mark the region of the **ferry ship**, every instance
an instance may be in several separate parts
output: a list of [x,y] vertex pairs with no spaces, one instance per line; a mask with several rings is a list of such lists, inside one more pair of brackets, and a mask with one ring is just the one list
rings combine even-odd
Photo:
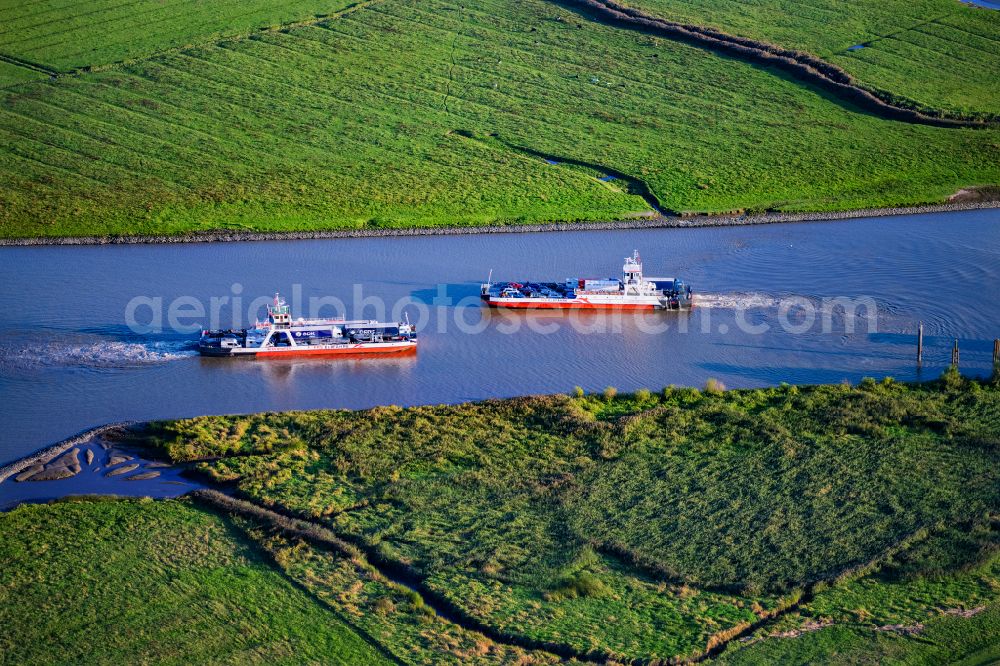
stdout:
[[632,256],[625,258],[621,278],[597,279],[570,278],[560,283],[512,282],[492,283],[492,273],[487,282],[481,285],[481,297],[489,306],[500,308],[555,309],[686,310],[692,307],[693,297],[691,287],[678,278],[644,277],[642,263],[637,250]]
[[416,330],[408,322],[387,323],[374,320],[316,319],[292,319],[289,305],[276,293],[273,304],[267,307],[268,316],[266,321],[256,323],[252,329],[202,331],[197,348],[201,355],[227,357],[244,356],[260,358],[275,357],[346,355],[359,354],[398,354],[415,351],[417,344]]

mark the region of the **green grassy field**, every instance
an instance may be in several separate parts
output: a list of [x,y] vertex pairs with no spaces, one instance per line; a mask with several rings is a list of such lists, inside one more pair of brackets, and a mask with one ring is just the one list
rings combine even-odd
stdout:
[[[171,51],[111,69],[7,88],[0,109],[0,234],[4,237],[179,233],[217,229],[254,230],[351,229],[623,218],[650,208],[621,181],[606,183],[594,176],[605,167],[644,181],[666,208],[679,211],[829,210],[942,201],[961,187],[1000,182],[1000,131],[941,129],[882,120],[845,106],[784,76],[695,48],[599,25],[546,1],[385,0],[318,24]],[[548,163],[517,147],[598,166],[594,172]]]
[[[843,68],[865,86],[886,92],[920,110],[943,110],[965,117],[1000,116],[1000,90],[996,84],[1000,77],[1000,12],[976,7],[953,0],[866,0],[847,2],[832,0],[760,0],[750,3],[733,0],[628,0],[627,4],[666,19],[715,28],[722,31],[812,53]],[[849,50],[860,43],[865,48]]]
[[240,533],[217,516],[180,501],[134,501],[104,500],[37,506],[24,505],[0,517],[0,664],[102,663],[145,663],[388,664],[393,663],[318,601],[289,582]]
[[943,614],[946,608],[996,603],[1000,592],[994,561],[997,545],[1000,388],[952,379],[949,383],[919,386],[866,382],[859,386],[790,387],[722,393],[674,390],[621,397],[543,397],[449,406],[200,418],[158,425],[148,437],[175,460],[190,461],[218,481],[229,482],[255,501],[311,517],[387,561],[409,568],[427,588],[498,630],[587,652],[641,660],[696,655],[780,610],[807,592],[816,592],[799,616],[833,618],[869,634],[875,624]]
[[0,54],[10,56],[57,71],[66,71],[86,67],[97,67],[111,63],[139,58],[164,50],[213,41],[224,37],[246,34],[256,30],[328,16],[354,4],[351,0],[295,0],[278,3],[271,0],[215,0],[211,2],[186,2],[182,0],[134,0],[124,3],[107,0],[88,1],[2,0],[0,4]]
[[0,89],[7,86],[28,81],[35,81],[46,78],[46,74],[40,71],[16,65],[6,61],[0,60]]

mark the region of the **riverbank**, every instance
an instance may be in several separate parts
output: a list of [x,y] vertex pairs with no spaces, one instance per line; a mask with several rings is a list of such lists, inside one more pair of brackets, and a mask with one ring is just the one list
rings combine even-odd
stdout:
[[93,440],[108,433],[136,425],[136,423],[127,421],[108,424],[101,426],[87,429],[76,435],[67,438],[57,443],[39,450],[25,457],[13,461],[0,467],[0,484],[12,476],[18,474],[32,466],[45,464],[74,447]]
[[139,423],[117,423],[90,429],[0,467],[0,513],[11,510],[22,504],[42,503],[71,498],[100,496],[105,497],[147,497],[159,499],[176,497],[202,487],[201,483],[186,474],[186,468],[148,457],[146,452],[122,444],[124,439],[136,437],[128,428],[141,427]]
[[[956,201],[948,203],[888,208],[859,209],[836,212],[810,212],[796,213],[774,212],[739,214],[657,216],[608,221],[554,222],[550,223],[470,226],[352,229],[319,231],[257,232],[214,231],[182,235],[157,235],[0,238],[0,246],[18,247],[196,243],[403,237],[565,231],[577,231],[744,226],[786,223],[847,220],[871,217],[884,217],[1000,208],[1000,197],[993,193],[984,200]],[[961,191],[954,196],[975,192],[971,189]]]

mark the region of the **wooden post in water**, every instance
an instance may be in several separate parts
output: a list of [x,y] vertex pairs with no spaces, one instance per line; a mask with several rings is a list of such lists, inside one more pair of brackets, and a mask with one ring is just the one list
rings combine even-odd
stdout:
[[995,370],[1000,364],[1000,338],[994,340],[993,357],[993,365]]
[[917,365],[919,368],[922,364],[923,344],[924,327],[921,321],[918,326],[917,349]]
[[952,366],[957,367],[959,366],[960,358],[959,343],[957,337],[954,341],[952,352],[952,358],[951,362]]

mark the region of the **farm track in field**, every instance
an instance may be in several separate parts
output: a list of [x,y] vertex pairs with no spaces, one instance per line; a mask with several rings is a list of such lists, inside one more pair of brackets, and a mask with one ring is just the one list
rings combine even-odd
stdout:
[[943,111],[932,115],[895,103],[887,93],[867,88],[859,84],[844,70],[813,55],[695,25],[684,24],[660,18],[643,11],[621,5],[611,0],[547,0],[558,5],[574,9],[582,14],[612,26],[623,27],[705,48],[755,64],[778,68],[805,82],[815,85],[839,99],[886,119],[944,127],[980,127],[997,124],[997,118],[981,121],[953,117]]

